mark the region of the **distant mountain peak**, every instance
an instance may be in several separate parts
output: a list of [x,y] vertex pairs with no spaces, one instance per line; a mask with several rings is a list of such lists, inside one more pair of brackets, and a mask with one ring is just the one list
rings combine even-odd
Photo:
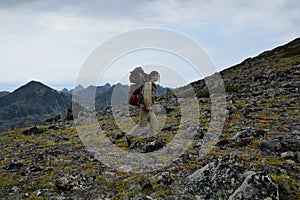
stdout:
[[72,93],[76,93],[85,89],[81,84],[77,85],[72,91]]
[[13,92],[6,95],[0,98],[0,121],[4,123],[0,128],[0,130],[13,127],[20,126],[24,126],[45,120],[60,113],[60,114],[65,115],[68,106],[71,101],[70,96],[57,91],[47,86],[40,82],[36,81],[31,81],[26,84],[20,87]]
[[78,85],[73,89],[77,89],[75,88],[80,89],[84,89],[84,87],[80,84]]
[[20,90],[23,94],[25,90],[28,93],[30,93],[34,91],[41,90],[53,90],[53,89],[40,82],[32,80],[33,81],[31,81],[24,85],[16,89],[13,93],[18,93]]
[[41,82],[33,80],[32,79],[29,83],[28,81],[28,84],[43,84]]
[[23,86],[28,87],[45,87],[49,88],[49,87],[41,82],[33,80],[32,80]]
[[67,88],[63,88],[60,92],[67,94],[69,94],[69,90]]

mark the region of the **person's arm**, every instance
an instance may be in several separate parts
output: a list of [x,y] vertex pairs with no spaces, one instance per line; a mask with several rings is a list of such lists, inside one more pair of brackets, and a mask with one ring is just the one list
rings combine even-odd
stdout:
[[152,83],[152,101],[153,105],[156,99],[156,84],[154,83]]

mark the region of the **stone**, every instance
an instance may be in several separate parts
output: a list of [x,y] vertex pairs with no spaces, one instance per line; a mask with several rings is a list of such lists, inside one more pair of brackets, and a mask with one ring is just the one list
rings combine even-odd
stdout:
[[61,114],[57,114],[57,115],[51,118],[45,120],[45,122],[57,122],[61,120],[62,119],[62,115]]
[[143,153],[152,152],[162,148],[162,146],[163,148],[165,144],[162,140],[158,139],[157,140],[150,142],[145,145],[142,150]]
[[86,112],[85,108],[77,102],[71,102],[68,107],[67,112],[66,120],[74,120],[74,118],[78,118],[80,114],[80,113],[85,112]]
[[168,172],[163,172],[158,176],[157,181],[157,183],[163,185],[169,185],[171,184],[173,180],[170,176],[170,173]]
[[6,169],[9,170],[14,170],[12,171],[17,170],[18,170],[22,168],[24,165],[22,163],[18,162],[12,162],[8,164]]
[[71,179],[69,178],[71,177],[62,177],[60,178],[55,181],[55,185],[58,190],[63,191],[69,191],[75,186],[72,183]]
[[22,134],[27,135],[33,135],[31,134],[35,135],[38,134],[38,128],[35,126],[31,128],[23,131]]
[[261,145],[261,150],[266,151],[273,152],[277,152],[281,153],[284,152],[291,151],[295,152],[300,151],[300,138],[299,134],[292,134],[288,135],[280,136],[274,138],[271,140],[267,140],[262,142]]
[[278,141],[275,145],[275,149],[276,151],[280,151],[280,150],[282,147],[281,143],[279,142]]
[[271,177],[263,173],[254,173],[256,174],[252,174],[248,175],[238,189],[236,189],[234,193],[228,198],[228,200],[243,199],[270,199],[279,200],[279,192],[277,187],[271,178]]
[[[196,194],[201,199],[234,199],[238,198],[243,199],[262,199],[269,197],[273,199],[279,199],[278,194],[278,189],[269,176],[251,171],[249,171],[245,168],[238,166],[240,165],[230,164],[235,162],[227,156],[215,162],[210,163],[195,172],[188,177],[186,183],[186,191],[191,194],[195,196]],[[250,193],[246,192],[250,190]]]
[[296,160],[299,164],[300,162],[300,152],[296,152]]
[[294,152],[290,151],[286,152],[281,153],[281,158],[284,159],[290,159],[295,157],[295,156]]

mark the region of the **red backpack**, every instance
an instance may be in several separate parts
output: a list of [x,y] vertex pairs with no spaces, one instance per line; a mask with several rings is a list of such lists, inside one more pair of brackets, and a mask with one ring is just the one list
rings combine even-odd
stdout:
[[137,84],[135,84],[130,86],[129,95],[129,104],[135,106],[139,106],[141,102],[141,96],[142,98],[141,89],[141,85],[139,88]]
[[135,83],[130,86],[130,88],[128,96],[129,103],[130,105],[139,106],[141,102],[142,94],[142,87],[144,84],[146,82],[150,80],[150,77],[148,73],[147,75],[141,67],[136,67],[131,73],[129,77],[130,82],[133,83]]

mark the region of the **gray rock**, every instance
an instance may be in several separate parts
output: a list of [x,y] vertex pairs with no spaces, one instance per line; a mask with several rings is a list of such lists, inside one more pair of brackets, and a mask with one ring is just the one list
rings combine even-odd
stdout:
[[265,140],[267,141],[263,141],[261,144],[261,150],[266,151],[271,153],[275,153],[280,150],[282,146],[279,140]]
[[242,199],[262,199],[279,200],[279,196],[278,189],[272,180],[269,176],[262,173],[255,173],[247,176],[241,185],[228,199],[229,200]]
[[152,200],[154,199],[149,196],[142,194],[140,194],[135,197],[131,199],[133,200]]
[[295,132],[297,133],[289,135],[275,137],[271,140],[267,140],[262,142],[261,145],[261,150],[276,153],[280,153],[290,151],[295,152],[300,151],[300,137],[299,133]]
[[155,140],[146,144],[143,148],[142,152],[144,153],[151,152],[155,151],[162,148],[163,146],[164,148],[165,143],[160,139],[156,139],[158,140]]
[[[240,166],[232,159],[228,157],[224,157],[216,162],[212,162],[208,164],[202,168],[198,170],[189,176],[186,181],[185,188],[186,192],[195,196],[200,199],[264,199],[269,198],[274,199],[278,199],[278,189],[272,181],[270,177],[264,174],[249,171],[245,168]],[[252,191],[249,193],[246,191]]]
[[34,135],[38,134],[38,128],[35,126],[29,129],[24,130],[22,133],[22,134],[27,135],[32,135],[32,134]]
[[296,161],[299,162],[300,162],[300,152],[296,152]]
[[294,152],[290,151],[286,152],[281,153],[281,158],[286,159],[290,159],[295,157],[295,156]]
[[170,172],[163,172],[158,176],[157,181],[157,183],[161,185],[169,185],[171,184],[173,180],[170,176]]

